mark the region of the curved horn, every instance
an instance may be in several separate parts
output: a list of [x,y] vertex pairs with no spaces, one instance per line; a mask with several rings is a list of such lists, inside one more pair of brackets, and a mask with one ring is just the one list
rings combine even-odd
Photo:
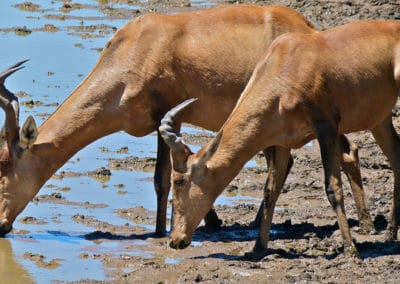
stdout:
[[176,130],[175,119],[179,113],[191,104],[197,100],[197,98],[193,98],[187,100],[171,109],[165,114],[163,119],[161,120],[161,124],[159,128],[159,132],[166,143],[173,152],[180,152],[185,149],[185,145],[182,138],[181,134]]
[[2,85],[3,86],[5,81],[7,78],[8,77],[15,72],[23,68],[25,67],[21,65],[28,61],[30,60],[28,59],[19,62],[11,66],[6,70],[1,73],[0,76],[0,85]]
[[4,86],[5,81],[10,75],[19,70],[23,68],[22,64],[29,60],[23,60],[11,66],[4,71],[0,73],[0,106],[5,112],[5,132],[8,143],[10,146],[14,137],[18,131],[19,107],[18,102],[18,98]]

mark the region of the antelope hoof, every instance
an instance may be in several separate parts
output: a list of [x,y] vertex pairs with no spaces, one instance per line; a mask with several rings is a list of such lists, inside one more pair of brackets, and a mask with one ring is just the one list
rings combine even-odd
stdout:
[[377,234],[377,231],[376,231],[373,223],[370,217],[366,217],[364,218],[359,218],[359,226],[358,233],[365,235],[373,235]]
[[360,259],[361,258],[355,246],[355,245],[351,244],[353,245],[344,245],[344,249],[343,251],[344,255],[349,257],[354,258]]
[[357,231],[359,234],[366,235],[376,235],[377,233],[373,224],[372,221],[368,221],[364,222],[360,221],[359,228]]
[[260,243],[262,242],[257,239],[256,243],[251,252],[246,252],[243,257],[244,260],[253,261],[261,261],[264,257],[268,255],[269,253],[268,249],[263,245]]
[[263,259],[267,254],[268,256],[268,250],[267,246],[264,245],[260,239],[261,238],[258,238],[253,248],[252,252],[249,252],[245,253],[244,258],[253,261],[259,261]]
[[397,229],[392,228],[394,227],[388,226],[387,230],[385,234],[385,241],[388,242],[392,242],[396,240],[397,240]]
[[376,232],[375,228],[367,227],[360,226],[358,230],[357,229],[357,233],[361,234],[362,235],[375,235],[377,234],[377,230]]

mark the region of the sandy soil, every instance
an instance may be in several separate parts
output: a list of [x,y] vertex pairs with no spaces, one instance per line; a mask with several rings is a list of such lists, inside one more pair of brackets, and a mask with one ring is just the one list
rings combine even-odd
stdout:
[[[126,254],[114,255],[96,253],[80,255],[84,258],[100,259],[105,267],[113,268],[111,277],[118,283],[173,283],[177,282],[232,283],[264,283],[268,281],[287,283],[303,282],[344,283],[354,282],[365,283],[396,283],[400,277],[400,243],[383,243],[383,233],[387,223],[393,188],[393,176],[385,158],[368,132],[349,135],[360,147],[361,166],[368,204],[378,233],[368,236],[359,234],[357,217],[352,194],[345,179],[346,210],[361,259],[343,257],[341,237],[335,215],[326,198],[322,182],[322,166],[320,162],[318,145],[314,145],[294,151],[295,162],[277,205],[278,209],[274,216],[272,238],[270,242],[270,254],[258,262],[243,258],[244,254],[252,249],[258,231],[251,226],[258,209],[258,204],[246,204],[239,202],[234,206],[217,206],[216,210],[223,223],[221,230],[209,233],[201,226],[194,236],[194,244],[182,251],[176,251],[167,247],[168,238],[155,239],[150,232],[135,226],[116,226],[97,220],[95,216],[76,215],[73,220],[94,228],[93,233],[86,235],[88,239],[104,242],[117,239],[126,240],[147,239],[143,245],[124,245],[125,252],[139,251],[153,254],[136,256]],[[283,4],[302,12],[321,30],[343,23],[360,19],[400,19],[400,4],[395,0],[375,0],[363,1],[355,0],[307,1],[303,0],[263,1],[219,1],[220,4],[253,3],[258,5]],[[259,165],[242,171],[227,189],[227,193],[261,197],[267,170],[262,158],[258,156]],[[150,0],[142,9],[133,11],[110,11],[110,17],[125,17],[153,11],[165,12],[178,7],[191,7],[185,0],[159,1]],[[153,171],[154,158],[142,159],[132,157],[124,160],[111,159],[108,168]],[[154,213],[142,208],[127,208],[116,213],[136,224],[155,224]],[[60,193],[37,196],[36,202],[67,202]],[[84,30],[81,36],[89,36],[101,29],[108,33],[114,32],[112,27],[93,26],[91,30]],[[26,258],[37,261],[39,265],[58,265],[57,260],[48,263],[44,257],[27,254]],[[107,178],[107,169],[100,169],[94,173],[77,173]],[[186,137],[201,145],[210,137]],[[14,33],[28,33],[32,31],[25,27],[16,27]],[[77,4],[66,2],[62,9],[78,9]],[[41,9],[33,5],[25,5],[24,9]],[[50,32],[57,32],[56,27],[43,27]],[[94,281],[81,279],[78,283],[97,283]],[[25,222],[39,222],[34,218],[26,218]],[[90,206],[86,204],[71,203],[71,206]],[[400,121],[396,115],[396,127]],[[75,173],[61,173],[66,175]]]

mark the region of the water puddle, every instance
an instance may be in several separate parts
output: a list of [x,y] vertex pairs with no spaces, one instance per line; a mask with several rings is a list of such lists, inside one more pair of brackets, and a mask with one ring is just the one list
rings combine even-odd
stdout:
[[[105,278],[100,260],[92,259],[89,260],[81,258],[82,248],[90,245],[90,242],[86,241],[82,238],[74,236],[69,236],[62,234],[55,234],[43,233],[41,234],[29,234],[27,238],[19,238],[11,236],[11,238],[3,241],[9,241],[13,252],[24,252],[21,258],[20,254],[16,259],[28,272],[32,280],[37,283],[49,283],[53,281],[72,281],[87,278],[100,280]],[[57,265],[53,266],[50,264],[53,260]]]
[[[17,262],[21,263],[29,273],[33,279],[38,280],[42,283],[51,282],[55,280],[62,281],[72,281],[86,278],[96,280],[107,279],[100,259],[96,259],[93,255],[104,253],[118,254],[125,253],[124,245],[135,245],[135,239],[128,242],[122,242],[118,240],[87,240],[86,235],[92,233],[94,229],[74,221],[74,215],[94,216],[99,220],[117,226],[135,225],[132,223],[119,217],[114,211],[116,209],[134,207],[140,205],[155,209],[155,195],[153,191],[152,183],[143,181],[148,174],[127,172],[116,172],[107,183],[111,183],[132,180],[131,184],[126,185],[131,187],[122,200],[115,189],[104,189],[99,182],[90,177],[68,178],[61,180],[49,180],[51,184],[71,187],[70,191],[61,193],[69,202],[81,202],[86,200],[92,204],[106,204],[106,207],[93,208],[40,202],[36,204],[31,202],[17,220],[23,219],[28,216],[33,216],[37,219],[42,221],[46,224],[30,224],[15,222],[15,232],[28,231],[29,233],[21,234],[11,234],[3,241],[8,241]],[[25,255],[46,256],[46,261],[57,260],[59,266],[55,268],[40,265]],[[151,256],[146,252],[139,249],[134,252],[144,257]],[[155,226],[148,226],[146,230],[153,231]],[[48,189],[43,188],[40,193],[47,193]],[[139,245],[144,241],[140,241],[136,244]]]

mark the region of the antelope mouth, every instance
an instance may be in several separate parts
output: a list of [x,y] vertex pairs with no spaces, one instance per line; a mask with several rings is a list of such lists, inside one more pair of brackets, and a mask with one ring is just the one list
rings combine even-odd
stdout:
[[5,220],[1,221],[0,222],[0,237],[4,237],[7,234],[12,230],[12,224],[11,224],[7,221],[3,221]]
[[179,250],[180,249],[184,249],[189,246],[191,242],[185,238],[181,238],[183,239],[179,239],[171,240],[169,244],[169,245],[171,248]]

